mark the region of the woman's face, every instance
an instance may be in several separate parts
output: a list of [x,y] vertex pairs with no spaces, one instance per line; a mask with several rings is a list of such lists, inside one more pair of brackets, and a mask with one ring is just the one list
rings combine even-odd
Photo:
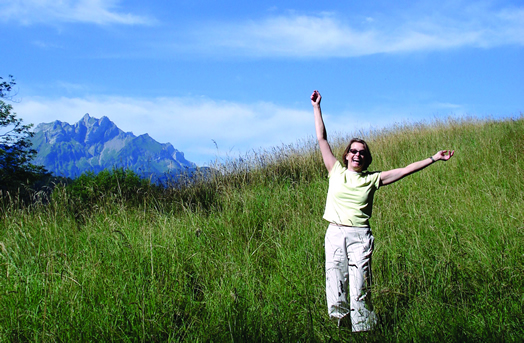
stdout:
[[358,142],[353,142],[347,155],[346,156],[348,163],[348,169],[352,170],[356,172],[362,172],[364,167],[366,157],[365,154],[365,148],[363,144]]

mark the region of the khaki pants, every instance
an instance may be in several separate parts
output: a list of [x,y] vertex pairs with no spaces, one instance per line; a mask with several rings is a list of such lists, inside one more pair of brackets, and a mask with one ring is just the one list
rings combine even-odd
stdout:
[[352,331],[369,331],[376,322],[376,317],[371,304],[370,288],[371,284],[371,257],[373,250],[374,238],[370,228],[364,228],[341,226],[330,224],[327,230],[325,238],[326,270],[326,291],[329,316],[338,320],[339,326],[350,319]]

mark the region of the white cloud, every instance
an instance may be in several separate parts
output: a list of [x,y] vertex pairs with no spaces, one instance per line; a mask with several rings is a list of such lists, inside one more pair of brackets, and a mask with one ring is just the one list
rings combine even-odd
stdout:
[[0,20],[14,20],[26,25],[37,23],[55,24],[57,22],[75,22],[88,23],[100,25],[113,24],[123,24],[127,25],[142,24],[149,24],[153,22],[153,19],[128,13],[123,13],[118,10],[118,0],[11,0],[5,0],[0,3]]
[[33,45],[42,49],[63,49],[63,46],[58,44],[51,43],[39,40],[37,40],[32,42]]
[[[223,101],[217,101],[206,98],[163,98],[143,99],[115,97],[79,98],[69,98],[65,97],[52,99],[36,97],[25,98],[14,106],[15,113],[27,123],[45,123],[57,120],[71,124],[78,122],[86,112],[97,119],[106,116],[125,132],[133,132],[136,136],[147,133],[154,139],[162,143],[170,142],[177,149],[185,153],[186,158],[201,165],[223,156],[233,157],[242,156],[249,151],[277,147],[283,144],[291,144],[314,137],[314,125],[312,111],[307,100],[304,109],[288,108],[265,102],[246,104]],[[446,119],[450,115],[463,115],[467,110],[463,105],[434,102],[398,106],[384,105],[362,111],[354,111],[335,114],[327,112],[323,114],[330,138],[347,133],[357,134],[361,131],[384,128],[396,123],[419,122],[430,115]]]
[[[85,113],[89,113],[92,117],[99,118],[105,115],[124,131],[140,135],[146,133],[161,143],[171,142],[176,149],[184,152],[189,160],[202,164],[210,161],[220,154],[237,156],[253,149],[273,147],[285,143],[292,143],[312,133],[313,127],[311,113],[295,109],[282,107],[269,103],[244,104],[212,100],[205,98],[167,98],[141,99],[121,97],[79,98],[65,98],[49,99],[34,97],[36,98],[25,98],[15,106],[15,113],[27,123],[39,123],[57,120],[73,124],[80,120]],[[218,152],[213,141],[218,145]]]
[[507,8],[499,10],[491,10],[482,6],[470,6],[463,9],[455,8],[453,12],[445,13],[427,11],[423,13],[413,12],[402,15],[367,17],[363,20],[352,20],[332,14],[313,16],[291,14],[287,16],[270,17],[259,21],[248,21],[234,24],[226,23],[204,27],[194,32],[194,48],[209,51],[255,56],[316,57],[341,57],[358,56],[379,53],[398,53],[416,51],[439,50],[468,46],[488,48],[507,44],[524,45],[524,8]]

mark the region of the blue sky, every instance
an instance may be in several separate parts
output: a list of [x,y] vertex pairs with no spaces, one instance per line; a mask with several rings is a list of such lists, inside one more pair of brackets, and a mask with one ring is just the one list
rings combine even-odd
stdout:
[[309,96],[314,89],[321,91],[323,109],[328,133],[350,133],[385,127],[398,123],[426,121],[440,118],[469,116],[502,118],[519,116],[524,110],[524,3],[520,1],[343,1],[322,3],[315,1],[271,1],[257,2],[192,0],[176,1],[60,0],[0,0],[0,43],[2,47],[2,78],[12,73],[18,82],[14,111],[27,123],[51,122],[57,120],[75,123],[86,113],[97,118],[107,116],[123,130],[138,135],[148,133],[159,142],[170,142],[190,160],[204,166],[216,158],[232,157],[252,151],[296,142],[314,136],[314,125]]

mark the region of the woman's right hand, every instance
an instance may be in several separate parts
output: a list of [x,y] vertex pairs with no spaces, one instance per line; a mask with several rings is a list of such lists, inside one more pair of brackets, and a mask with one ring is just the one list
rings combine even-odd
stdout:
[[312,93],[311,98],[311,102],[313,106],[318,106],[320,105],[321,97],[320,92],[319,94],[318,90],[316,90]]

